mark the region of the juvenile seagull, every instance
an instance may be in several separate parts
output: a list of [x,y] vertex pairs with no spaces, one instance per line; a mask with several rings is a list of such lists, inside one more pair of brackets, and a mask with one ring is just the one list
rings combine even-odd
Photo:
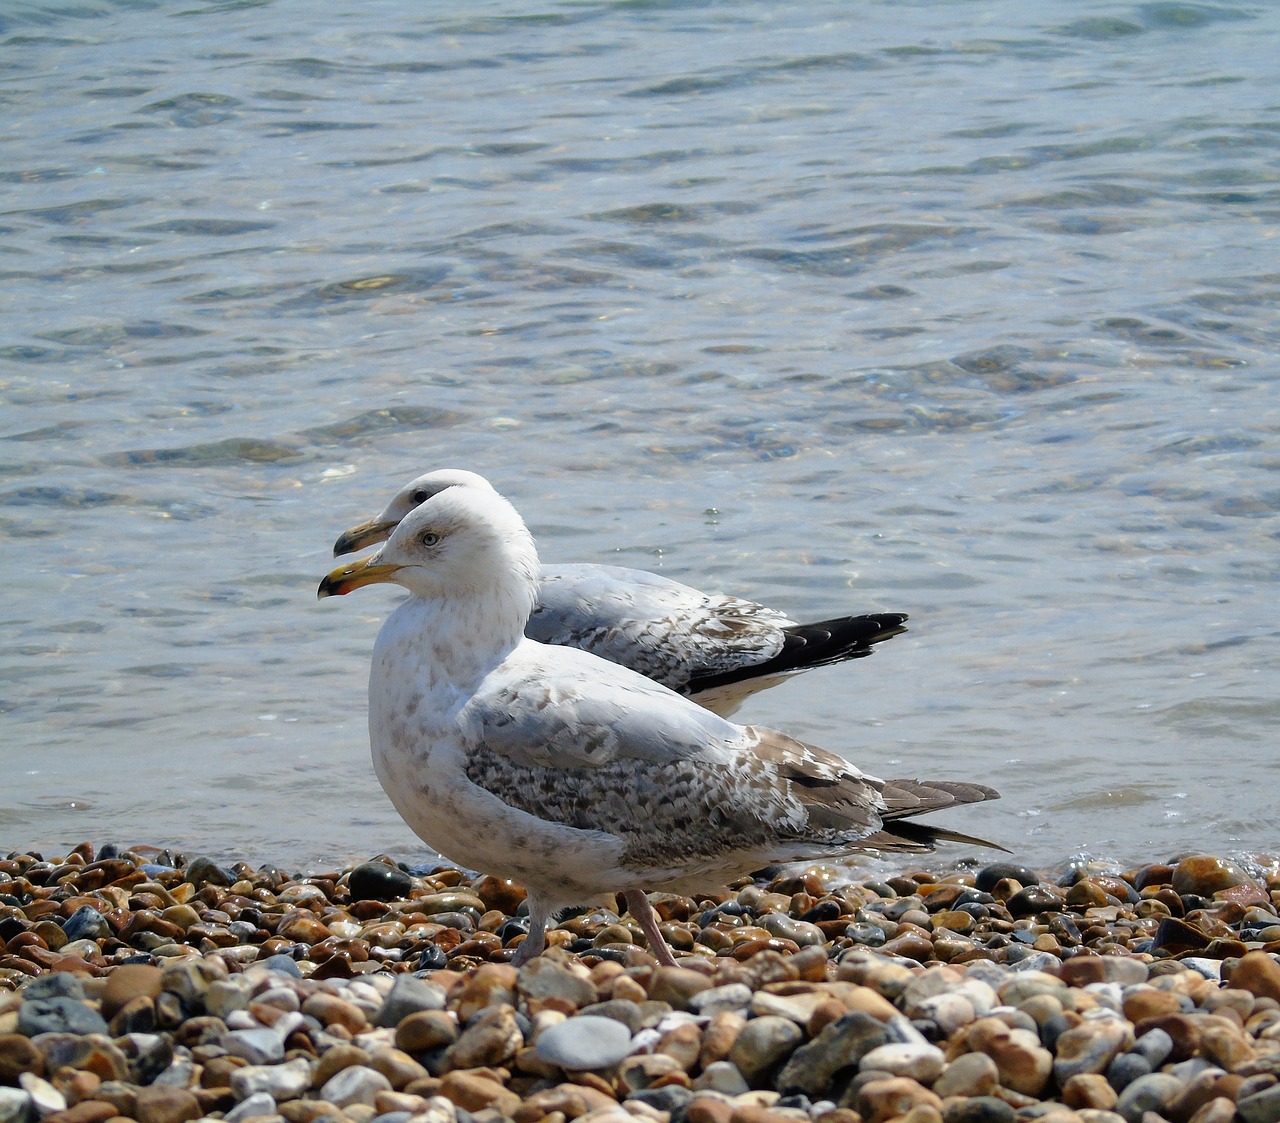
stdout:
[[[781,612],[738,597],[706,594],[689,586],[643,570],[596,564],[542,566],[537,600],[524,632],[540,642],[580,648],[632,669],[727,717],[750,695],[809,668],[871,655],[872,645],[905,631],[906,614],[888,613],[841,617],[808,624],[797,623]],[[344,532],[334,544],[335,557],[384,541],[408,513],[446,488],[466,488],[494,493],[492,486],[482,475],[448,468],[419,476],[399,491],[378,516]]]
[[957,782],[879,781],[830,753],[770,730],[735,725],[635,672],[578,649],[547,645],[524,637],[524,626],[539,594],[539,562],[532,537],[513,507],[492,489],[450,486],[406,514],[381,550],[357,563],[335,569],[319,584],[320,597],[343,594],[373,582],[395,582],[411,594],[386,620],[375,643],[369,690],[369,727],[375,770],[386,793],[409,826],[434,849],[472,868],[520,881],[527,887],[531,929],[513,960],[520,965],[543,951],[547,921],[559,910],[620,890],[660,963],[675,963],[644,891],[718,887],[746,872],[774,863],[825,860],[863,849],[922,851],[941,839],[983,844],[960,833],[907,821],[909,815],[998,797],[990,787]]

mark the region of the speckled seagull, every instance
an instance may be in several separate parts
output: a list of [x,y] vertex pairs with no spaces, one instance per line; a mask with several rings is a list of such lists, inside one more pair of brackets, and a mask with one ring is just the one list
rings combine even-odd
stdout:
[[474,869],[521,881],[528,891],[530,930],[513,959],[521,965],[544,950],[547,920],[561,909],[619,891],[661,964],[675,963],[644,891],[719,887],[746,872],[775,863],[826,860],[862,850],[923,851],[941,839],[989,845],[951,830],[920,825],[906,816],[998,797],[990,787],[960,782],[883,781],[867,776],[838,756],[771,730],[733,724],[639,674],[579,649],[547,645],[525,637],[524,626],[539,594],[539,562],[532,537],[514,508],[491,488],[449,487],[409,511],[378,553],[329,573],[319,587],[319,596],[341,595],[373,582],[395,582],[411,594],[383,624],[374,649],[369,691],[369,725],[375,772],[398,812],[420,837],[439,852]]
[[[905,631],[906,614],[888,613],[841,617],[809,624],[796,623],[781,612],[738,597],[709,594],[647,571],[599,564],[543,565],[537,602],[524,630],[527,636],[545,643],[581,648],[647,676],[725,717],[734,713],[748,696],[811,668],[870,655],[874,644]],[[446,488],[458,487],[495,492],[484,476],[448,468],[419,476],[399,491],[378,516],[343,533],[334,544],[334,555],[339,556],[382,542],[408,513]]]

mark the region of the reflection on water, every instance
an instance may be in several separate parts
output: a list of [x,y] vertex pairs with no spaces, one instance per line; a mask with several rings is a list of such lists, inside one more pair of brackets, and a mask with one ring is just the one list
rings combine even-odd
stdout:
[[4,108],[0,372],[0,543],[9,576],[0,613],[0,700],[10,749],[0,760],[0,849],[134,841],[293,862],[420,849],[379,791],[368,764],[363,693],[372,638],[396,594],[370,589],[336,604],[312,599],[333,538],[420,470],[451,465],[481,470],[515,499],[551,560],[618,560],[773,603],[799,617],[879,609],[909,611],[912,630],[855,665],[821,670],[754,699],[741,715],[835,748],[874,772],[989,779],[1005,794],[965,822],[1031,862],[1059,862],[1080,851],[1132,862],[1190,848],[1273,852],[1278,475],[1275,448],[1277,143],[1276,10],[1237,3],[915,5],[582,3],[405,6],[378,0],[317,20],[299,0],[171,6],[139,0],[81,0],[77,4],[11,3],[0,16]]

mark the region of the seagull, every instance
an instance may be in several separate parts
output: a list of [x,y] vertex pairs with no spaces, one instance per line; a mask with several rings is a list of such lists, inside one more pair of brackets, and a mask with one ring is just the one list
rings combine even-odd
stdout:
[[374,645],[369,687],[369,730],[375,772],[400,816],[433,849],[471,868],[521,882],[528,892],[530,929],[512,959],[522,965],[544,950],[546,923],[560,911],[619,891],[661,965],[676,964],[645,891],[697,892],[775,863],[827,861],[864,850],[920,852],[943,840],[994,846],[947,828],[922,826],[909,816],[999,797],[985,785],[950,781],[878,780],[834,754],[770,729],[736,725],[638,673],[579,649],[545,644],[524,636],[524,626],[539,596],[541,571],[533,537],[512,505],[491,488],[445,487],[404,516],[379,551],[326,575],[317,592],[322,599],[382,581],[400,585],[411,594],[387,618]]
[[[873,645],[905,631],[906,613],[885,613],[840,617],[808,624],[797,623],[781,612],[742,598],[708,594],[662,576],[633,568],[588,563],[541,566],[538,599],[524,629],[527,636],[545,643],[580,648],[637,671],[725,717],[737,711],[748,696],[811,668],[871,655]],[[384,541],[408,513],[447,488],[464,488],[496,493],[489,481],[474,472],[447,468],[421,475],[402,488],[379,515],[344,532],[333,545],[335,558]]]

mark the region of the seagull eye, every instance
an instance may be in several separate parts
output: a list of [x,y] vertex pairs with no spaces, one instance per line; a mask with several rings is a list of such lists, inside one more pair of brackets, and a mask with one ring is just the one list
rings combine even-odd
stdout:
[[440,541],[440,537],[435,531],[427,531],[420,536],[420,541],[424,547],[434,547]]
[[414,505],[420,505],[432,496],[426,489],[419,489],[412,494],[411,498]]

